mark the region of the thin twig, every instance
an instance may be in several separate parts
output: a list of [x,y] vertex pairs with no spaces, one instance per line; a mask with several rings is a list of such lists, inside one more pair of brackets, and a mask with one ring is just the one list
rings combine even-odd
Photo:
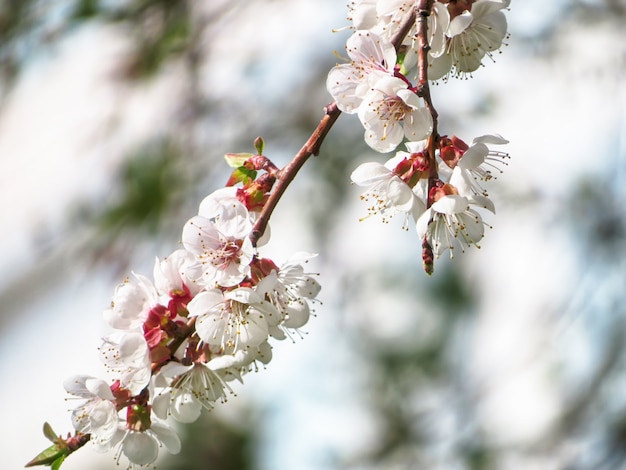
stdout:
[[[324,108],[324,115],[320,122],[304,145],[289,163],[279,171],[276,184],[254,225],[250,238],[255,246],[265,231],[272,213],[281,197],[300,169],[311,155],[318,155],[322,144],[325,138],[341,113],[335,101]],[[413,8],[409,15],[394,36],[391,41],[397,52],[404,39],[416,21],[417,13]],[[432,6],[432,0],[428,2]]]
[[428,140],[428,153],[430,172],[430,180],[437,178],[437,166],[435,158],[436,145],[439,137],[437,129],[438,119],[438,114],[432,102],[428,79],[428,54],[430,47],[428,40],[428,19],[431,13],[433,5],[433,0],[420,0],[418,7],[417,5],[418,15],[418,81],[417,92],[419,96],[423,98],[427,108],[432,118],[433,126],[433,130]]

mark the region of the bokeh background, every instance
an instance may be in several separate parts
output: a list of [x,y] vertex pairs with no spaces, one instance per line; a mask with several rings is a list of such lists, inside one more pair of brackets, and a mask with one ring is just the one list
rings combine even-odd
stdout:
[[[480,250],[472,249],[451,261],[443,256],[430,279],[421,271],[420,244],[413,230],[401,231],[401,219],[385,225],[375,218],[358,221],[366,212],[348,175],[362,161],[386,158],[366,148],[357,118],[342,115],[317,156],[308,162],[279,205],[272,220],[272,241],[262,252],[280,262],[299,249],[320,253],[312,268],[321,273],[322,303],[301,338],[274,345],[274,360],[235,389],[237,394],[193,426],[180,427],[185,447],[180,456],[162,456],[160,470],[519,469],[626,469],[626,174],[626,3],[622,0],[512,0],[507,45],[468,80],[454,80],[432,88],[442,132],[470,140],[484,133],[499,133],[509,139],[510,165],[490,187],[498,210]],[[264,136],[267,155],[280,167],[289,161],[317,124],[329,99],[324,81],[350,31],[331,32],[348,25],[344,2],[329,0],[1,0],[0,5],[0,267],[0,444],[3,468],[18,469],[48,444],[40,431],[44,420],[64,434],[71,427],[63,380],[74,373],[105,374],[96,349],[107,330],[101,317],[116,284],[132,271],[150,274],[155,256],[164,256],[178,247],[181,228],[205,195],[224,185],[229,173],[222,156],[227,152],[251,152],[255,136]],[[69,458],[63,469],[118,469],[112,454],[99,455],[87,447]]]

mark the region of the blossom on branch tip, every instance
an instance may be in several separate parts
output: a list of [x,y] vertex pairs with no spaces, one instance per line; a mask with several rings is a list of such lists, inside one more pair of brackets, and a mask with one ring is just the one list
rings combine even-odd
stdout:
[[459,196],[457,189],[446,183],[440,195],[427,211],[423,213],[417,221],[416,226],[417,232],[420,239],[426,240],[432,248],[434,254],[438,257],[449,248],[451,257],[456,246],[460,246],[462,253],[466,247],[473,246],[479,247],[478,243],[483,237],[485,224],[476,208],[485,208],[494,212],[493,203],[485,197],[479,196]]
[[87,434],[91,434],[91,441],[99,450],[104,451],[108,450],[109,445],[116,432],[119,420],[115,403],[115,397],[105,381],[86,375],[77,375],[66,380],[63,385],[67,392],[77,397],[85,400],[81,405],[72,410],[72,423],[76,431]]
[[435,80],[451,74],[460,78],[478,69],[482,64],[482,60],[485,55],[491,58],[494,51],[498,50],[507,34],[507,20],[502,10],[509,7],[510,0],[477,0],[471,7],[452,19],[446,33],[447,41],[445,53],[432,58],[429,70],[429,79]]

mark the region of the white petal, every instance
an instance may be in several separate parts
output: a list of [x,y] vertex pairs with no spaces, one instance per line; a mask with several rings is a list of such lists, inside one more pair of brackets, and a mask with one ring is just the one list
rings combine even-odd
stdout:
[[425,138],[424,140],[414,141],[410,141],[405,143],[405,147],[406,147],[409,153],[417,153],[421,152],[425,149],[427,144],[427,140]]
[[428,76],[429,80],[437,80],[447,75],[451,71],[452,65],[452,59],[451,55],[447,53],[443,53],[438,57],[432,59],[429,55],[429,59]]
[[458,164],[460,166],[464,169],[470,169],[475,168],[482,164],[489,152],[488,147],[483,143],[475,143],[465,151]]
[[469,27],[473,20],[473,15],[468,11],[466,11],[451,20],[448,30],[448,36],[453,37],[458,35],[465,31]]
[[416,230],[418,234],[420,241],[422,241],[428,230],[428,227],[431,221],[432,213],[432,209],[426,209],[417,220],[416,225]]
[[180,392],[176,394],[176,395],[170,407],[170,412],[175,420],[182,423],[191,423],[196,421],[200,417],[202,410],[202,406],[198,400],[194,398],[194,396],[188,393]]
[[145,364],[146,356],[148,353],[148,347],[143,335],[136,333],[130,333],[124,335],[120,341],[119,346],[119,356],[121,361],[126,365],[130,367],[140,367]]
[[346,42],[347,53],[352,60],[357,61],[365,61],[379,66],[381,70],[385,70],[391,72],[396,62],[396,54],[395,49],[389,41],[367,30],[361,30],[355,32]]
[[474,243],[478,243],[482,238],[484,234],[484,225],[482,219],[478,213],[472,210],[468,210],[469,214],[463,214],[462,220],[464,224],[465,230],[470,242]]
[[158,443],[156,439],[144,432],[134,432],[130,431],[124,439],[122,443],[122,450],[125,456],[134,464],[146,466],[154,462],[158,455]]
[[84,398],[92,398],[93,396],[92,392],[89,391],[85,385],[86,380],[94,378],[87,375],[75,375],[68,378],[63,382],[63,386],[67,392],[73,395]]
[[248,304],[252,304],[256,303],[261,302],[262,299],[258,293],[254,290],[250,288],[245,287],[241,287],[224,293],[224,297],[241,303]]
[[310,315],[310,310],[309,306],[307,302],[303,300],[299,300],[291,303],[286,308],[288,317],[284,321],[283,325],[288,328],[299,328],[303,326],[308,322]]
[[383,165],[377,162],[367,162],[358,166],[351,174],[351,180],[356,184],[360,186],[369,186],[379,181],[392,177],[391,171]]
[[219,312],[225,300],[222,292],[218,289],[211,289],[200,293],[189,302],[187,306],[190,317],[204,315],[211,312]]
[[166,391],[158,394],[153,398],[152,403],[152,410],[158,418],[165,420],[167,418],[170,406],[171,396],[171,390]]
[[213,222],[203,217],[198,216],[194,216],[184,225],[181,239],[184,247],[193,254],[198,255],[204,254],[207,248],[214,248],[220,245],[220,234]]
[[238,332],[242,346],[248,346],[253,347],[259,345],[267,339],[269,333],[268,330],[268,323],[260,313],[252,309],[246,313]]
[[497,145],[507,144],[510,142],[498,134],[488,134],[482,136],[476,137],[473,141],[473,143],[496,144]]
[[468,208],[469,203],[466,197],[461,196],[452,194],[444,196],[434,203],[431,206],[434,211],[448,215],[461,213],[465,212]]
[[365,142],[373,149],[381,153],[386,153],[395,150],[402,140],[404,136],[404,131],[400,124],[398,125],[391,121],[388,121],[388,126],[386,132],[386,136],[383,132],[383,124],[379,120],[375,125],[370,128],[366,127],[365,134],[364,133]]
[[193,365],[186,366],[178,362],[170,361],[160,369],[160,374],[164,376],[169,378],[173,378],[183,374],[187,372],[193,368]]
[[389,200],[397,210],[404,212],[410,212],[412,209],[414,201],[414,195],[410,187],[402,180],[398,177],[395,177],[388,182],[387,191],[387,196]]
[[495,214],[495,207],[493,202],[487,197],[479,195],[473,195],[467,199],[469,199],[471,203],[479,207],[486,209]]
[[88,378],[85,382],[85,386],[89,392],[98,397],[107,400],[116,400],[111,390],[109,385],[103,380],[94,378]]
[[416,108],[404,118],[404,133],[408,140],[415,141],[420,141],[426,139],[432,133],[433,127],[433,121],[430,112],[425,108]]
[[198,317],[195,325],[198,336],[206,343],[220,346],[222,343],[226,329],[229,315],[225,314],[221,318],[220,315],[210,314],[212,315],[203,315]]
[[312,299],[316,297],[321,290],[321,286],[312,276],[308,276],[303,280],[299,280],[297,283],[297,288],[298,294],[304,297]]
[[459,165],[457,165],[452,172],[449,181],[451,185],[457,188],[459,195],[464,196],[468,196],[472,195],[473,182],[473,178],[467,170],[463,168]]

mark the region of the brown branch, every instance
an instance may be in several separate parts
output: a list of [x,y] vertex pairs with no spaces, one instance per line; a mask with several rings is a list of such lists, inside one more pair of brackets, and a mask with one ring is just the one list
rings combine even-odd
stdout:
[[[336,103],[332,102],[324,108],[324,115],[320,122],[309,138],[292,160],[278,172],[276,185],[264,206],[254,225],[250,238],[254,247],[265,231],[272,213],[281,197],[300,169],[311,155],[318,155],[322,144],[325,138],[341,113]],[[416,21],[417,13],[413,8],[409,15],[391,40],[397,52],[404,39]],[[432,8],[432,0],[429,1],[430,4]]]
[[418,7],[417,5],[418,15],[418,79],[417,94],[424,99],[427,108],[432,118],[433,124],[433,130],[428,140],[428,152],[430,172],[429,185],[429,191],[431,186],[430,182],[437,178],[437,165],[435,157],[436,146],[439,138],[437,129],[438,119],[438,114],[432,102],[428,79],[428,54],[430,47],[428,40],[428,19],[431,13],[433,5],[433,0],[420,0]]

